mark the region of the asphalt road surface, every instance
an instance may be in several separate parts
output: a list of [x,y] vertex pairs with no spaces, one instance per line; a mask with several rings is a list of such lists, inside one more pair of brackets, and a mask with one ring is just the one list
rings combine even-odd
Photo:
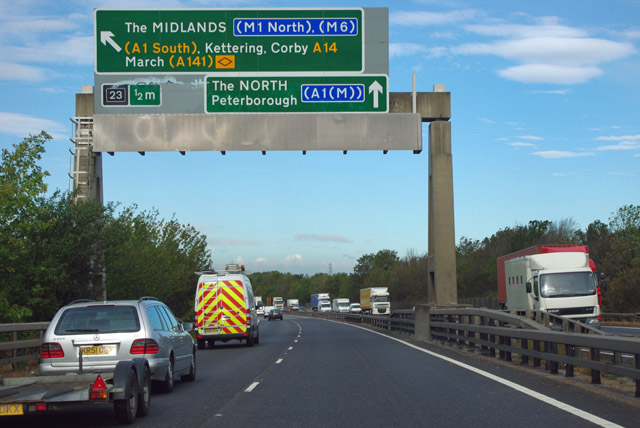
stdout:
[[[260,343],[250,349],[237,341],[217,345],[212,349],[199,350],[197,355],[198,369],[196,382],[177,382],[175,390],[169,394],[153,393],[150,415],[136,420],[133,426],[153,428],[174,427],[274,427],[365,427],[384,426],[407,427],[581,427],[640,427],[640,406],[613,399],[535,372],[531,369],[521,369],[426,344],[410,343],[361,328],[320,319],[285,315],[284,321],[262,321],[260,325]],[[111,408],[94,406],[20,417],[2,417],[0,425],[25,428],[50,426],[93,427],[118,426]]]

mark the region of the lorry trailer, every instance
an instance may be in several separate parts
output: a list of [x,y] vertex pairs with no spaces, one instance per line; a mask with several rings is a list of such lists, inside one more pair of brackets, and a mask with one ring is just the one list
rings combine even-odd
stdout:
[[331,302],[330,297],[328,293],[318,293],[311,295],[310,301],[311,299],[311,307],[312,311],[319,311],[323,312],[331,310]]
[[387,287],[373,287],[360,290],[360,304],[362,313],[370,315],[390,315],[390,298]]

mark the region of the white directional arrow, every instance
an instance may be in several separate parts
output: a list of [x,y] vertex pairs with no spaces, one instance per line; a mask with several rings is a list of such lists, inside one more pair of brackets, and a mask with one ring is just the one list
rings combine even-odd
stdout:
[[368,91],[369,93],[373,93],[373,108],[376,109],[379,107],[379,103],[378,99],[380,94],[382,94],[383,90],[383,88],[379,83],[378,81],[375,81],[369,86]]
[[106,46],[107,41],[117,52],[121,52],[121,47],[113,40],[114,34],[110,31],[101,31],[100,42]]

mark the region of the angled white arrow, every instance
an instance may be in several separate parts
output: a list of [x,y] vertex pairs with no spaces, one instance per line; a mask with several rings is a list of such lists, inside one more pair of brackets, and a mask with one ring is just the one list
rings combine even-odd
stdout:
[[106,46],[107,41],[117,52],[121,52],[121,47],[113,40],[114,34],[110,31],[101,31],[100,42]]
[[379,96],[383,91],[383,87],[376,81],[375,81],[369,86],[368,90],[369,94],[373,92],[373,108],[376,109],[379,107]]

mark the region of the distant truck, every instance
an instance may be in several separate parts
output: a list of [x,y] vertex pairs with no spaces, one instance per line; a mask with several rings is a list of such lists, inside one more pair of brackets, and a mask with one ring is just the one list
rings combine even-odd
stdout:
[[390,315],[390,296],[387,287],[373,287],[360,290],[360,306],[363,314],[374,315]]
[[291,310],[297,311],[299,306],[299,299],[287,299],[287,308]]
[[311,295],[311,307],[312,311],[326,312],[331,311],[331,302],[330,297],[328,293],[320,293]]
[[332,311],[335,312],[344,313],[348,313],[349,311],[350,303],[349,299],[345,298],[337,298],[332,300]]
[[273,297],[273,305],[274,307],[282,310],[283,308],[284,310],[284,299],[281,297]]
[[504,309],[520,311],[533,310],[543,311],[556,315],[564,316],[590,324],[598,325],[600,314],[600,291],[594,264],[589,258],[587,245],[539,245],[497,258],[498,278],[498,290],[499,302]]

